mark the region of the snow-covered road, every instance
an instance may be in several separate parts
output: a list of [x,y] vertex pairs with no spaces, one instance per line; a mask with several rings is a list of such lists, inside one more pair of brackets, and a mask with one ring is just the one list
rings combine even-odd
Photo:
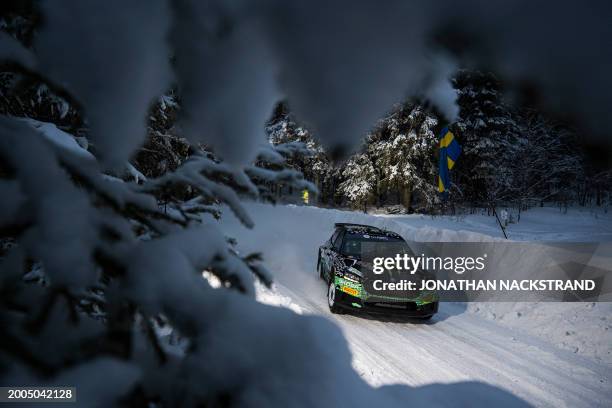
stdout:
[[367,380],[374,385],[404,383],[414,386],[435,382],[446,383],[458,381],[477,380],[501,387],[537,406],[574,407],[612,406],[612,392],[609,381],[612,368],[591,362],[568,351],[557,349],[546,343],[530,336],[520,334],[474,315],[464,312],[462,304],[444,304],[439,314],[430,325],[412,321],[384,321],[356,316],[333,316],[328,312],[324,297],[325,285],[321,283],[320,298],[324,300],[318,302],[294,293],[289,294],[305,312],[325,315],[337,322],[348,340],[354,359],[354,368]]
[[[344,333],[353,355],[353,366],[360,375],[373,385],[401,383],[417,386],[433,383],[450,383],[458,381],[481,381],[507,390],[536,406],[573,407],[612,407],[612,331],[610,327],[611,304],[596,305],[583,313],[599,313],[594,331],[582,334],[585,353],[561,347],[541,333],[522,330],[520,325],[504,323],[474,312],[479,308],[460,303],[445,303],[431,322],[425,323],[409,320],[385,319],[356,315],[331,315],[326,305],[325,284],[317,278],[315,270],[317,248],[331,233],[334,221],[363,221],[397,230],[396,221],[388,217],[375,217],[354,213],[299,207],[272,207],[252,204],[249,209],[256,223],[255,230],[246,230],[229,217],[224,223],[230,234],[238,239],[242,251],[262,250],[267,264],[274,274],[277,284],[274,293],[263,297],[274,298],[301,313],[321,315],[336,322]],[[478,235],[425,226],[418,228],[408,225],[398,230],[408,239],[440,237],[478,241]],[[562,327],[568,336],[579,330],[592,330],[582,324],[589,316],[578,315],[575,323],[567,323],[569,328]],[[577,305],[556,304],[552,311],[558,314],[575,313]],[[530,322],[528,313],[523,321]],[[555,321],[556,316],[551,316],[548,320]]]

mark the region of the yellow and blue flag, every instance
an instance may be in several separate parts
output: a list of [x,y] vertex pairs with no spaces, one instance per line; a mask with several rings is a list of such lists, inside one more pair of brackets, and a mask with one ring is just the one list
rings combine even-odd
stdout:
[[439,169],[438,186],[439,192],[445,195],[447,194],[450,187],[450,171],[454,166],[456,161],[461,153],[461,147],[448,127],[444,127],[440,133],[439,152]]

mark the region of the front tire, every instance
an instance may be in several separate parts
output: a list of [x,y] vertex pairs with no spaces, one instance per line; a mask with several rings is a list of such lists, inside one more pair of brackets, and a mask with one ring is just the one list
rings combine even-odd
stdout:
[[336,314],[342,314],[343,310],[338,304],[336,300],[337,298],[337,291],[335,285],[334,278],[333,280],[333,276],[328,285],[327,293],[328,305],[331,313]]

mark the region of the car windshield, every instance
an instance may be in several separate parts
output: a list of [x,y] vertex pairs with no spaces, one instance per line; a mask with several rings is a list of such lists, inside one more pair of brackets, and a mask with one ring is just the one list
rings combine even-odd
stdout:
[[341,250],[342,255],[364,258],[383,256],[388,256],[392,254],[401,254],[405,253],[412,254],[408,245],[403,239],[382,235],[373,235],[358,233],[346,233]]

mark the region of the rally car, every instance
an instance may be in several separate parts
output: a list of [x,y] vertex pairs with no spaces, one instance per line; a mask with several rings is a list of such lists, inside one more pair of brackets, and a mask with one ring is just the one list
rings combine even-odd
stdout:
[[391,249],[392,252],[403,251],[412,255],[410,248],[406,241],[398,234],[375,227],[366,225],[349,223],[336,223],[334,233],[318,250],[317,273],[327,284],[327,297],[329,308],[332,313],[341,313],[348,310],[362,311],[372,313],[392,314],[424,319],[430,319],[438,310],[438,295],[434,292],[415,291],[403,294],[378,292],[373,290],[371,285],[366,284],[367,280],[372,278],[372,266],[365,258],[364,252],[366,247],[378,253],[383,253]]

